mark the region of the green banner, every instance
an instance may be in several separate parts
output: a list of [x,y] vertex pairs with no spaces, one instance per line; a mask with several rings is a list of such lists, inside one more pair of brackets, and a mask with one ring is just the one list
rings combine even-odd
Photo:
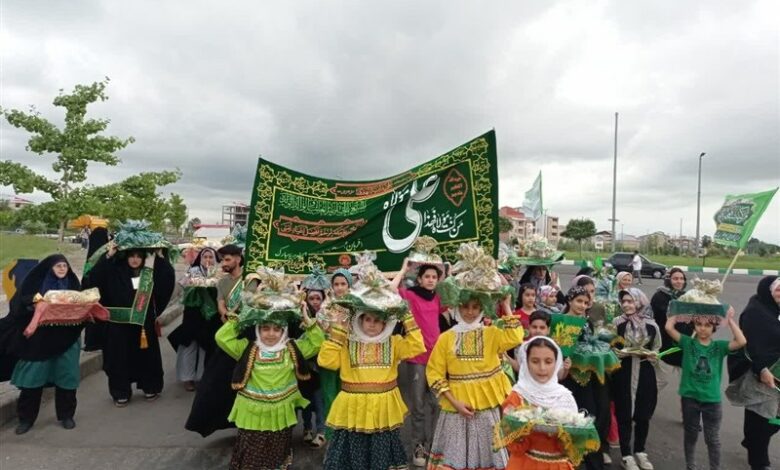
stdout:
[[716,224],[716,231],[712,241],[721,245],[735,248],[744,249],[748,242],[757,223],[770,203],[778,188],[760,193],[734,195],[727,195],[724,204],[714,217]]
[[298,274],[310,272],[310,264],[318,264],[330,270],[351,265],[354,261],[351,255],[368,250],[377,253],[376,265],[383,271],[397,271],[417,236],[430,235],[439,242],[438,251],[445,260],[454,261],[458,246],[463,242],[477,241],[490,253],[497,257],[498,241],[498,189],[495,132],[491,131],[437,158],[393,177],[370,181],[336,181],[305,175],[261,159],[258,164],[248,224],[245,272],[252,272],[262,265],[277,268],[283,268],[289,273]]

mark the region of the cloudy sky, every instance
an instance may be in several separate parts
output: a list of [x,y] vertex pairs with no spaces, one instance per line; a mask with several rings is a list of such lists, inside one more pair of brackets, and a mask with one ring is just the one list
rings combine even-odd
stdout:
[[[211,223],[218,220],[221,203],[249,200],[257,155],[306,173],[334,178],[375,179],[396,174],[495,128],[498,140],[500,204],[517,206],[539,170],[543,170],[546,208],[564,222],[577,216],[593,218],[599,229],[608,229],[611,212],[614,112],[620,112],[618,152],[618,230],[637,235],[658,230],[671,233],[695,234],[697,156],[703,151],[702,234],[714,232],[712,217],[726,194],[767,190],[780,184],[780,90],[777,1],[559,1],[465,2],[449,1],[153,2],[0,0],[0,76],[3,107],[25,109],[34,103],[45,116],[60,123],[63,115],[50,104],[59,89],[111,77],[108,102],[92,106],[91,114],[111,118],[110,134],[135,137],[138,141],[120,153],[124,164],[119,168],[91,167],[90,183],[103,184],[140,171],[180,167],[182,180],[165,190],[183,194],[191,214]],[[25,134],[2,122],[1,158],[21,161],[39,170],[50,170],[49,160],[24,152]],[[776,197],[754,235],[780,243],[780,201]]]

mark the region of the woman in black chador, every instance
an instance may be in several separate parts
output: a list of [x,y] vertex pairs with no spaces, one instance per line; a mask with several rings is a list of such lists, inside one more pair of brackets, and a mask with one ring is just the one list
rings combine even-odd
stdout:
[[144,392],[147,402],[157,399],[163,387],[163,373],[160,349],[155,323],[158,316],[165,310],[174,289],[175,271],[160,249],[131,248],[119,252],[112,242],[105,256],[101,257],[89,273],[90,285],[98,287],[101,295],[101,303],[110,311],[110,320],[107,325],[105,343],[103,347],[103,368],[108,377],[109,391],[117,407],[125,407],[131,399],[133,382]]
[[10,300],[8,315],[0,320],[0,381],[9,380],[21,390],[17,404],[18,424],[15,434],[23,434],[30,430],[38,416],[43,387],[56,386],[55,405],[57,418],[65,429],[75,428],[74,417],[77,403],[76,394],[80,378],[79,362],[81,325],[40,326],[29,338],[22,333],[32,320],[38,295],[42,296],[51,290],[80,290],[80,283],[65,257],[59,253],[43,259],[25,278],[20,289]]

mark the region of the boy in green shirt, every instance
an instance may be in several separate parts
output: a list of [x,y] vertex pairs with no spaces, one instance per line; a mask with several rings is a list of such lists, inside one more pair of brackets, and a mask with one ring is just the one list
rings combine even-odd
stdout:
[[710,470],[720,470],[720,448],[719,431],[722,417],[721,394],[720,390],[723,360],[730,352],[744,347],[747,342],[743,333],[734,319],[735,310],[729,307],[726,318],[727,323],[735,338],[730,341],[712,339],[717,323],[707,317],[694,317],[695,333],[693,337],[683,336],[675,328],[675,316],[669,316],[665,328],[672,339],[679,344],[682,352],[682,373],[679,389],[679,393],[681,397],[684,429],[684,450],[687,470],[695,470],[695,449],[702,422],[705,440],[708,450]]

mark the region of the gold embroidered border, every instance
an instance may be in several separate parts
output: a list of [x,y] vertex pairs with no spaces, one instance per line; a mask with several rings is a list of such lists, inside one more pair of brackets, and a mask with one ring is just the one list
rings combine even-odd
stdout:
[[250,347],[249,357],[246,364],[244,375],[242,378],[241,382],[235,383],[231,383],[231,388],[234,390],[240,390],[244,388],[248,382],[252,372],[255,358],[259,349],[256,344],[252,344]]
[[503,373],[500,367],[496,367],[496,368],[488,372],[475,373],[469,374],[448,374],[448,378],[450,382],[464,381],[468,381],[484,379],[490,378],[499,373]]
[[[269,165],[258,165],[259,183],[255,189],[256,198],[253,194],[251,211],[253,211],[252,240],[245,250],[247,271],[253,271],[263,264],[277,269],[282,268],[289,272],[298,272],[306,270],[311,264],[325,265],[324,257],[317,255],[308,255],[307,260],[302,256],[284,260],[267,260],[271,229],[273,205],[275,201],[275,187],[297,192],[302,195],[327,198],[331,189],[325,181],[292,176],[288,171],[275,169]],[[415,174],[421,177],[442,171],[460,163],[469,162],[470,176],[475,197],[474,209],[478,236],[476,240],[489,253],[493,253],[494,247],[493,235],[497,229],[494,224],[492,217],[494,206],[491,196],[494,183],[490,180],[491,170],[488,155],[489,145],[486,138],[480,137],[424,164],[415,170]],[[440,255],[445,259],[456,259],[459,246],[467,240],[460,239],[453,242],[443,242],[438,245]]]
[[298,392],[297,382],[289,384],[288,388],[280,392],[274,393],[265,393],[252,391],[245,388],[238,391],[239,394],[246,397],[254,400],[273,403],[281,401],[293,395],[297,390]]
[[450,390],[449,384],[446,379],[438,379],[434,383],[430,385],[431,390],[433,390],[436,396],[439,397],[443,393]]
[[383,393],[391,391],[397,387],[397,381],[394,380],[389,382],[379,383],[365,382],[361,383],[353,382],[341,382],[341,390],[350,393]]

